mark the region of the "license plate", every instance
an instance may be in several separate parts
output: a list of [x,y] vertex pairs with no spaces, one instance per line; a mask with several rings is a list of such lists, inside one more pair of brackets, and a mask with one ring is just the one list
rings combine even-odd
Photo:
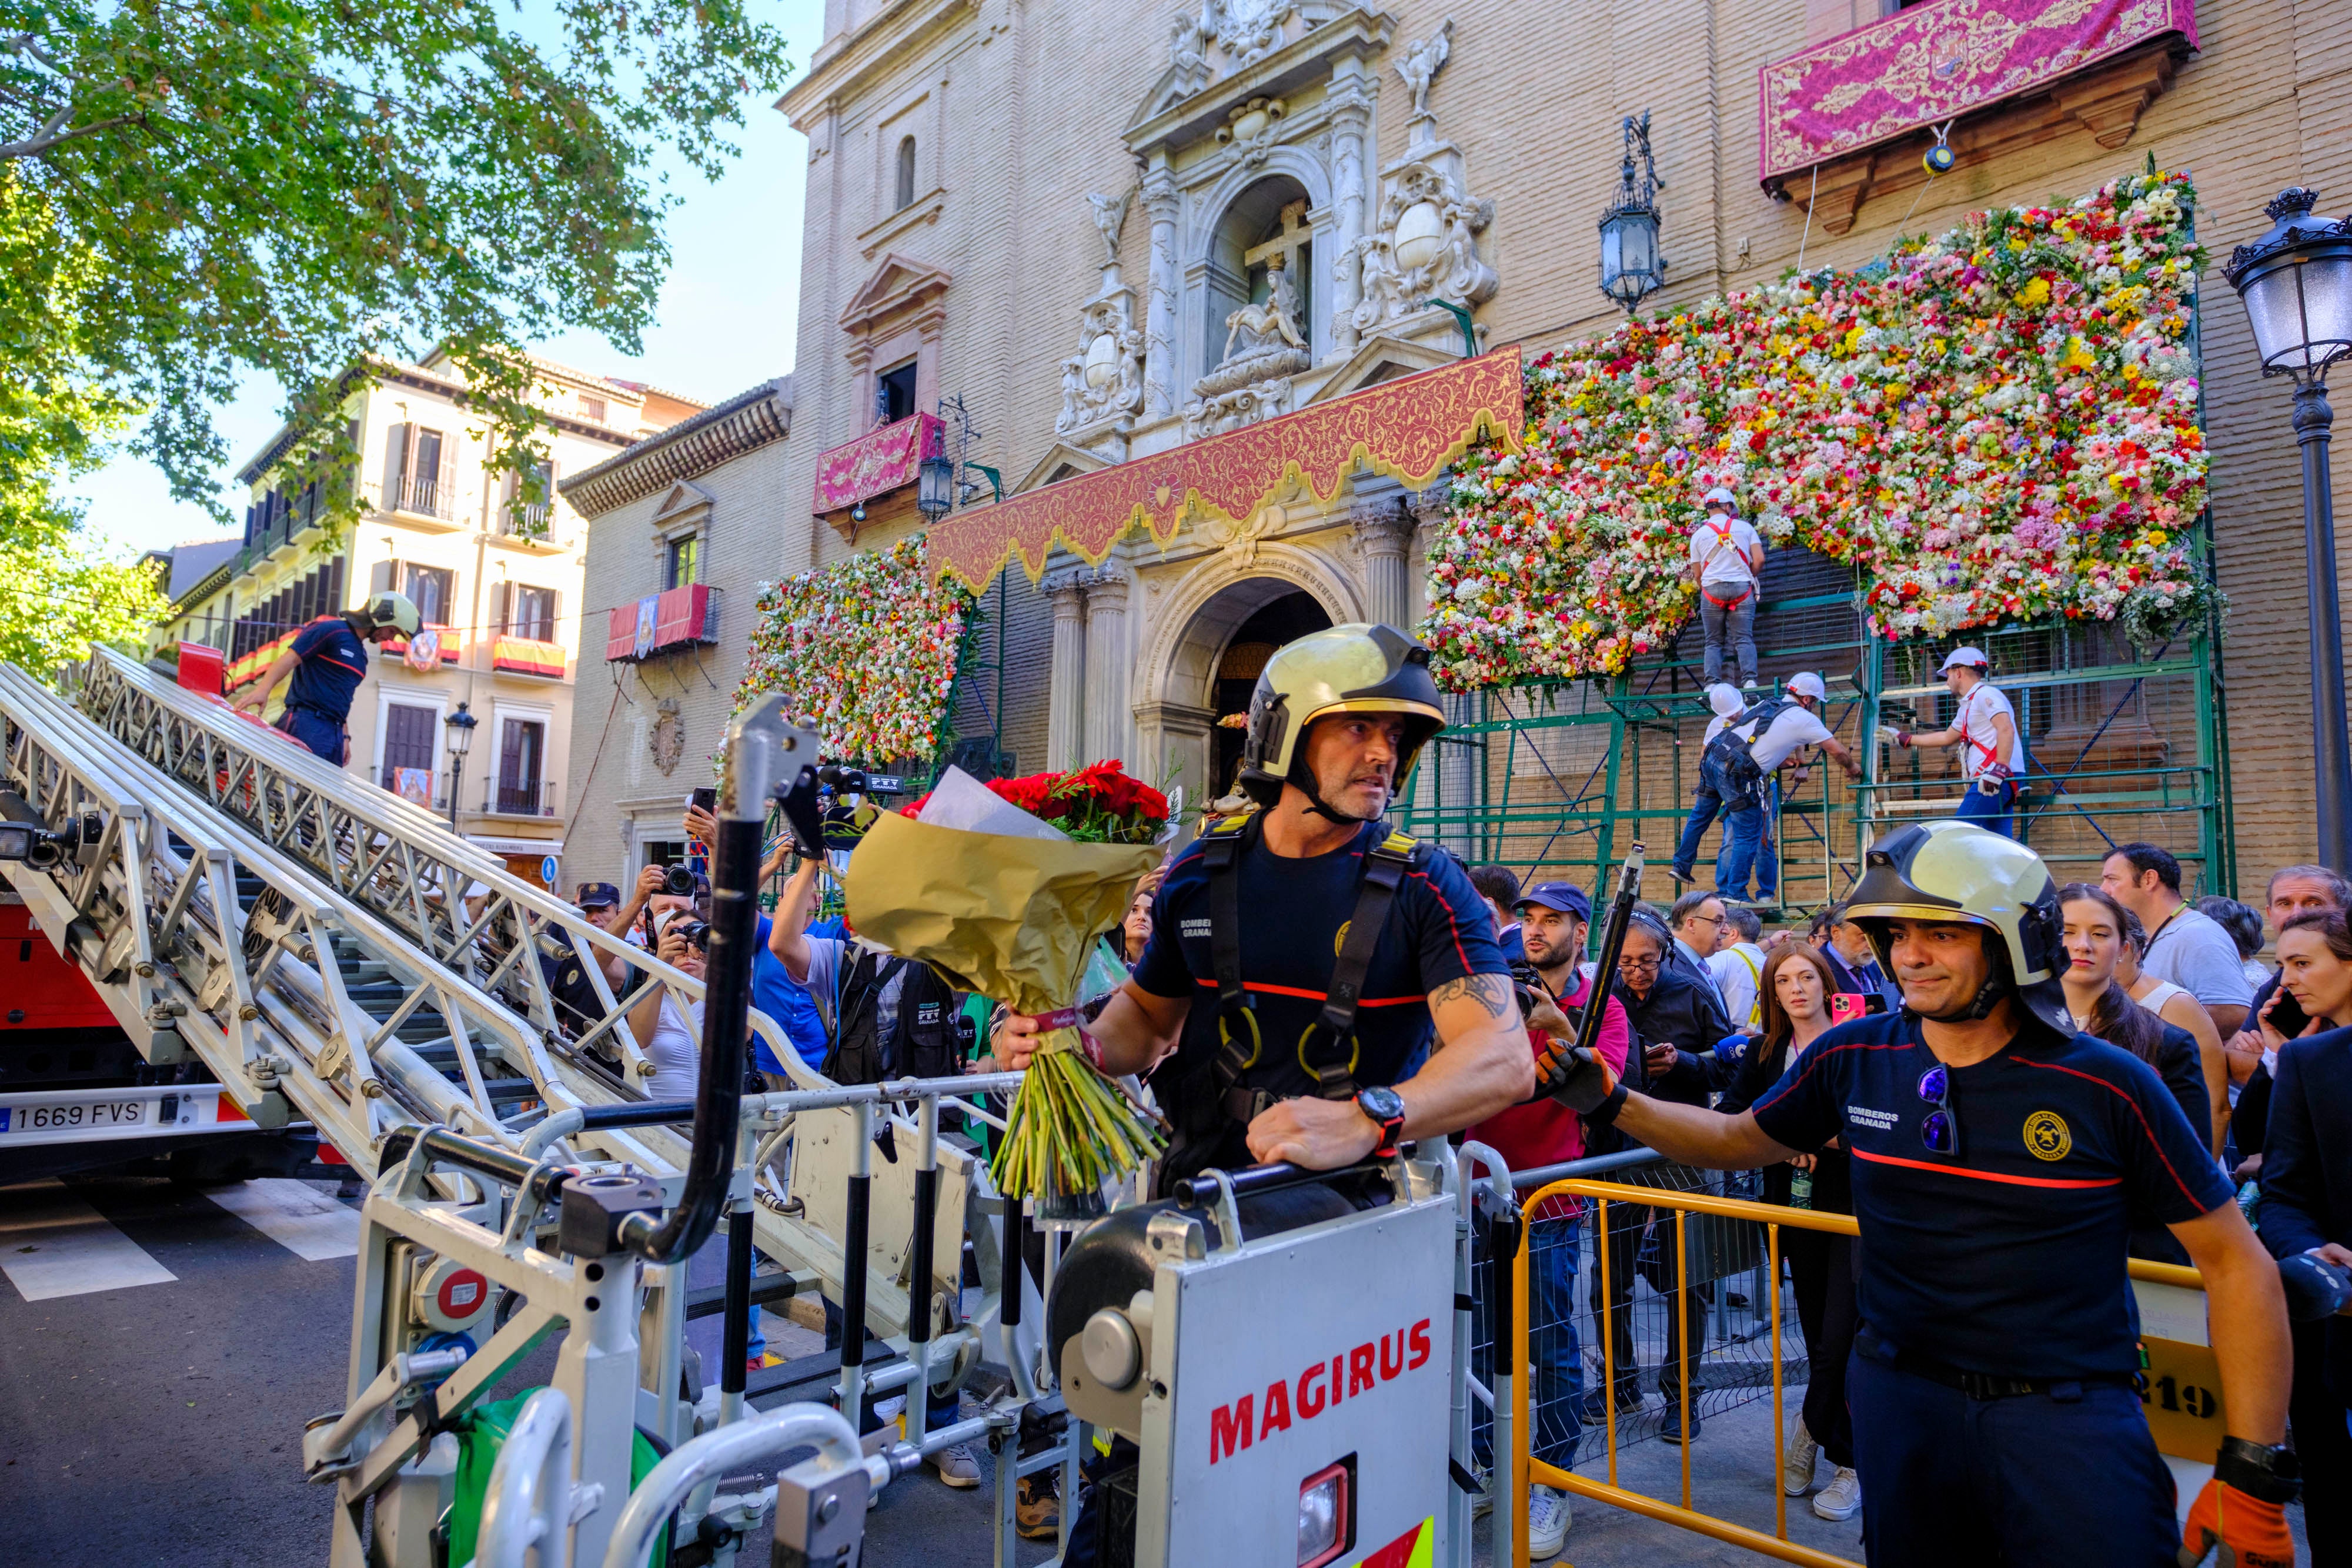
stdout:
[[47,1132],[101,1131],[145,1124],[152,1101],[136,1099],[114,1101],[91,1101],[68,1103],[21,1105],[0,1110],[0,1133],[29,1134]]

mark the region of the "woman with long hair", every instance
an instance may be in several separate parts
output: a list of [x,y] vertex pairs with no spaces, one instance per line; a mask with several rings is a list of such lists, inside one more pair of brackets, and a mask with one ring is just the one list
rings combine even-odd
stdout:
[[[1842,1521],[1862,1506],[1845,1394],[1845,1368],[1856,1329],[1853,1239],[1788,1227],[1781,1230],[1781,1250],[1789,1261],[1809,1364],[1809,1383],[1799,1422],[1783,1452],[1783,1488],[1790,1497],[1811,1490],[1817,1453],[1829,1458],[1835,1474],[1811,1505],[1821,1518]],[[1832,1025],[1829,1006],[1838,986],[1828,960],[1811,945],[1794,941],[1772,951],[1759,973],[1760,1032],[1749,1040],[1718,1109],[1734,1115],[1766,1092]],[[1768,1167],[1762,1174],[1765,1201],[1789,1206],[1801,1172],[1811,1187],[1805,1206],[1821,1212],[1852,1213],[1850,1156],[1835,1141],[1819,1152]]]
[[2115,979],[2141,1008],[2188,1034],[2195,1044],[2200,1070],[2206,1085],[2207,1122],[2200,1124],[2192,1113],[2192,1124],[2210,1124],[2210,1145],[2219,1158],[2231,1117],[2228,1054],[2209,1012],[2190,993],[2178,984],[2144,973],[2141,967],[2148,940],[2137,916],[2113,899],[2108,900],[2123,915],[2123,946],[2116,962]]
[[2307,910],[2291,916],[2281,925],[2276,946],[2281,978],[2279,988],[2256,1020],[2264,1046],[2264,1061],[2275,1075],[2276,1054],[2287,1039],[2269,1018],[2279,994],[2291,994],[2310,1021],[2298,1038],[2341,1027],[2352,1019],[2352,925],[2340,911]]
[[[2156,1071],[2209,1149],[2214,1149],[2210,1090],[2192,1036],[2134,1000],[2117,977],[2118,960],[2132,951],[2126,935],[2131,917],[2116,899],[2098,886],[2076,883],[2062,888],[2059,894],[2068,966],[2059,977],[2078,1030],[2130,1052]],[[2187,1263],[2187,1252],[2165,1228],[2133,1228],[2128,1247],[2132,1255],[2167,1262]]]

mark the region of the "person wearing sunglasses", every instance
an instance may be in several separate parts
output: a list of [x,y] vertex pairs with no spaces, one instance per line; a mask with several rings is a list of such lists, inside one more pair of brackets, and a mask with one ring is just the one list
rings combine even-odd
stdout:
[[[2075,1028],[2062,980],[2067,966],[2057,884],[2033,851],[1980,827],[1949,820],[1907,826],[1872,845],[1848,908],[1902,989],[1904,1010],[1843,1024],[1820,1036],[1748,1109],[1734,1116],[1629,1093],[1601,1063],[1571,1051],[1543,1086],[1591,1122],[1611,1123],[1670,1158],[1705,1168],[1754,1169],[1842,1141],[1850,1152],[1853,1208],[1860,1228],[1860,1320],[1846,1384],[1870,1563],[1920,1568],[1998,1562],[2194,1565],[2220,1546],[2225,1562],[2288,1565],[2294,1554],[2283,1508],[2298,1491],[2296,1459],[2282,1446],[2292,1356],[2281,1278],[2179,1104],[2151,1067]],[[2174,1482],[2155,1446],[2134,1380],[2142,1368],[2126,1252],[2135,1222],[2166,1225],[2201,1275],[2223,1399],[2223,1439],[2182,1531],[2174,1529]]]

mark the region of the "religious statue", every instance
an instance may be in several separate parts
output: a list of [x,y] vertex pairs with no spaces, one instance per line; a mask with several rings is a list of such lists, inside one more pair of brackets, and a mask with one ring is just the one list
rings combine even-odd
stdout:
[[1093,219],[1105,246],[1104,266],[1117,265],[1118,239],[1134,194],[1132,187],[1116,197],[1096,193],[1087,193],[1086,198],[1092,210]]
[[1449,16],[1432,37],[1406,44],[1395,68],[1412,96],[1411,116],[1415,119],[1429,118],[1428,96],[1433,78],[1444,64],[1450,52],[1450,34],[1454,22]]
[[1302,351],[1307,346],[1293,322],[1296,312],[1295,294],[1286,277],[1284,256],[1278,251],[1268,259],[1269,297],[1262,303],[1246,305],[1227,315],[1228,335],[1220,363],[1235,361],[1237,341],[1241,357],[1280,349],[1285,344]]
[[1244,70],[1282,45],[1282,26],[1295,10],[1291,0],[1226,0],[1216,34],[1232,57],[1228,72]]

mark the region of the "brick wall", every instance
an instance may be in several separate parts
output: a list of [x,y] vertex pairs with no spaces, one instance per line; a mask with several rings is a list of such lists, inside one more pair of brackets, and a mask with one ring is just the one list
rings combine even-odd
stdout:
[[[2317,184],[2331,212],[2352,206],[2352,30],[2327,0],[2210,0],[2198,14],[2204,47],[2147,110],[2128,146],[2108,152],[2080,131],[1864,205],[1852,233],[1834,237],[1757,186],[1757,69],[1835,28],[1821,0],[1727,6],[1687,0],[1528,5],[1499,0],[1399,0],[1395,39],[1423,38],[1453,16],[1453,53],[1431,96],[1440,132],[1465,149],[1470,188],[1497,208],[1485,246],[1502,289],[1479,313],[1492,342],[1550,343],[1609,328],[1615,311],[1597,292],[1595,221],[1614,188],[1620,115],[1652,111],[1674,305],[1773,278],[1795,263],[1854,265],[1882,252],[1898,233],[1944,229],[1975,207],[2072,197],[2145,162],[2194,171],[2204,204],[2200,225],[2217,259],[2266,226],[2258,206],[2289,183]],[[861,430],[838,315],[890,251],[950,270],[938,387],[965,395],[984,434],[971,455],[1012,476],[1026,473],[1052,443],[1061,360],[1076,347],[1076,307],[1094,291],[1098,252],[1084,193],[1124,190],[1135,178],[1119,134],[1167,61],[1163,16],[1101,0],[982,1],[875,12],[877,33],[836,36],[785,105],[812,138],[793,437],[778,463],[778,519],[805,518],[816,454]],[[2215,269],[2208,278],[2203,338],[2221,577],[2235,605],[2225,669],[2238,852],[2246,882],[2312,852],[2299,485],[2283,387],[2252,377],[2245,317]],[[1041,759],[1049,614],[1017,580],[1021,656],[1008,664],[1008,744],[1025,768]],[[893,235],[869,257],[858,238],[884,215],[896,140],[910,126],[928,138],[918,186],[945,189],[938,217]],[[1407,95],[1384,61],[1374,126],[1381,162],[1403,151]],[[783,553],[830,560],[853,547],[819,524],[782,522]],[[1144,288],[1149,227],[1139,204],[1124,232],[1121,264],[1129,285]],[[601,707],[583,676],[583,716]]]

